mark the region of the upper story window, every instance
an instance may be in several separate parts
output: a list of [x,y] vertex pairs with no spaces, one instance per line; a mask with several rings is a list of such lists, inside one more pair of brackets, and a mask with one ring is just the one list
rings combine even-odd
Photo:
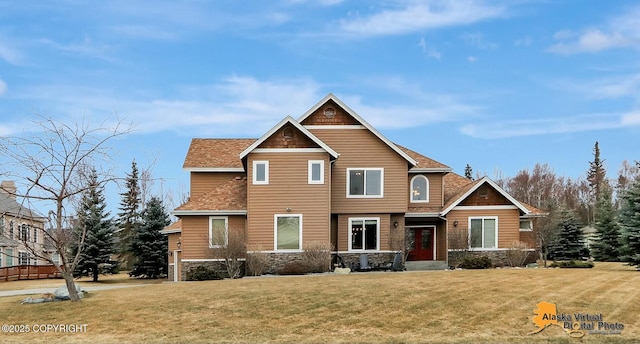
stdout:
[[253,184],[269,184],[269,161],[253,161]]
[[355,168],[353,169],[347,169],[347,198],[383,198],[384,182],[384,168]]
[[324,184],[324,160],[308,160],[308,184]]
[[497,217],[486,217],[482,218],[469,218],[469,239],[471,249],[492,249],[497,248],[498,236],[498,221]]
[[428,179],[423,175],[415,175],[411,180],[411,194],[410,196],[411,202],[417,203],[424,202],[429,202],[429,183]]
[[20,240],[25,241],[25,242],[30,240],[30,226],[26,224],[22,224],[20,227]]

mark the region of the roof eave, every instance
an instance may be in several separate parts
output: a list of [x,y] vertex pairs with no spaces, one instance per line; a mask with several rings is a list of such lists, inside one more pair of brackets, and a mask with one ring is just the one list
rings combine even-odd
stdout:
[[223,215],[247,215],[247,210],[174,210],[171,215],[178,216],[194,216]]

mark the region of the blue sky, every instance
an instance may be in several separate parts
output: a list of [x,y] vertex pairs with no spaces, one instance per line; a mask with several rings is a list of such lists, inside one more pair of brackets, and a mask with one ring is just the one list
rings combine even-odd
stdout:
[[461,174],[467,162],[478,172],[492,177],[497,169],[507,176],[539,163],[549,163],[558,174],[576,178],[584,174],[592,155],[593,144],[598,139],[609,175],[614,178],[622,160],[640,160],[640,4],[635,1],[344,1],[336,0],[226,1],[0,1],[0,135],[19,135],[29,130],[34,113],[66,121],[87,120],[97,124],[119,117],[134,124],[135,132],[114,143],[114,156],[124,176],[134,157],[143,168],[153,163],[153,172],[164,192],[187,190],[188,176],[181,168],[191,137],[258,137],[287,115],[296,118],[331,91],[391,140],[445,163]]

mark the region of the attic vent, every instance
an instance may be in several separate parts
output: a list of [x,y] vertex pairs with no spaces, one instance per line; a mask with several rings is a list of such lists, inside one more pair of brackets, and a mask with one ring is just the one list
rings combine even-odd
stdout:
[[488,189],[486,186],[481,186],[477,191],[477,193],[478,197],[483,198],[488,198],[488,194],[489,190]]
[[294,132],[293,128],[289,127],[287,127],[283,129],[283,136],[286,140],[290,140],[293,139],[294,133]]
[[328,118],[333,118],[335,115],[335,109],[331,107],[328,107],[324,109],[324,116]]

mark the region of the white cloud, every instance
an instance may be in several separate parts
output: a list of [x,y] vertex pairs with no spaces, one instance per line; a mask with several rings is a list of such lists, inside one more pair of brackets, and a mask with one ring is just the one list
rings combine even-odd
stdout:
[[13,65],[17,65],[21,64],[23,58],[20,52],[16,49],[12,47],[7,43],[2,41],[4,40],[0,36],[0,58],[8,63]]
[[581,81],[557,81],[551,84],[552,88],[564,91],[571,91],[583,94],[592,99],[613,99],[627,97],[634,97],[640,100],[640,74],[626,74],[621,76],[602,78],[591,81],[579,80]]
[[628,10],[625,14],[614,17],[604,24],[598,27],[594,27],[583,29],[580,33],[576,33],[566,30],[556,32],[554,39],[561,41],[547,48],[549,52],[565,55],[584,53],[593,53],[616,48],[640,48],[640,5]]
[[587,131],[613,129],[640,124],[639,113],[634,113],[622,115],[614,113],[605,113],[603,114],[587,114],[568,117],[559,117],[545,119],[523,120],[492,121],[488,121],[478,124],[468,124],[461,127],[460,131],[464,134],[473,137],[485,139],[492,139],[540,135],[557,134]]
[[478,60],[478,58],[474,56],[468,56],[467,59],[468,62],[473,63],[477,62]]
[[473,46],[483,50],[494,49],[498,47],[497,44],[489,41],[485,38],[484,34],[477,32],[468,32],[461,35],[460,38],[464,41]]
[[388,9],[382,10],[369,16],[359,17],[349,20],[343,20],[340,24],[341,28],[345,33],[360,36],[396,35],[430,29],[460,25],[465,25],[497,17],[503,16],[506,10],[502,7],[487,5],[480,1],[469,0],[465,1],[445,1],[436,0],[424,2],[414,1],[401,8]]
[[527,37],[520,38],[515,40],[514,43],[515,46],[519,46],[526,47],[530,46],[533,42],[533,40],[532,38],[527,36]]
[[4,82],[1,78],[0,80],[0,96],[6,93],[8,87],[7,86],[6,82]]
[[418,44],[418,46],[422,48],[423,51],[428,57],[440,60],[442,56],[441,52],[434,48],[430,46],[428,46],[424,38],[423,36]]

